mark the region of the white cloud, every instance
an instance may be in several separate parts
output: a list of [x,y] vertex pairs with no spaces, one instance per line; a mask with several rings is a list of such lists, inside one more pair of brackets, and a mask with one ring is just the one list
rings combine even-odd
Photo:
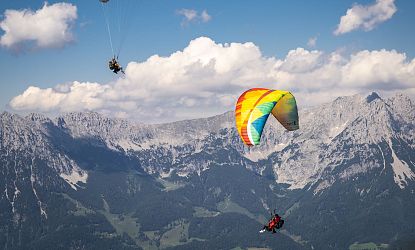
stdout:
[[309,39],[307,43],[307,46],[311,48],[314,48],[316,46],[317,42],[317,37],[313,37],[309,38]]
[[26,46],[33,45],[38,48],[52,48],[60,47],[73,40],[73,35],[71,31],[71,25],[77,18],[77,7],[68,3],[57,3],[49,6],[46,2],[41,9],[34,11],[26,9],[22,10],[6,10],[4,14],[4,18],[0,23],[0,27],[4,32],[0,39],[0,45],[7,48],[27,48]]
[[32,106],[36,108],[37,111],[48,112],[61,111],[92,110],[98,109],[102,107],[105,100],[99,97],[99,95],[106,91],[110,87],[107,85],[101,85],[97,83],[89,83],[91,82],[81,83],[76,81],[72,83],[64,85],[59,85],[54,88],[41,89],[37,87],[31,86],[25,90],[22,94],[12,100],[10,104],[13,108],[18,110],[22,109],[26,109]]
[[328,101],[337,96],[372,91],[392,91],[413,89],[415,85],[415,59],[409,60],[406,55],[393,50],[362,51],[349,55],[344,55],[340,52],[325,53],[317,50],[310,51],[303,48],[292,50],[282,59],[263,56],[259,48],[254,43],[216,43],[208,37],[201,37],[191,41],[187,47],[166,57],[154,55],[142,62],[130,62],[126,68],[126,77],[110,84],[86,83],[75,82],[45,89],[31,87],[11,100],[10,106],[16,110],[52,112],[92,110],[123,117],[127,115],[131,118],[147,122],[155,122],[208,116],[232,109],[238,97],[244,90],[254,87],[264,87],[276,89],[290,90],[297,97],[299,105],[306,106]]
[[354,5],[352,8],[348,9],[346,15],[342,16],[337,28],[334,32],[335,35],[339,35],[350,32],[357,29],[362,29],[366,31],[369,31],[376,27],[379,24],[389,19],[393,16],[397,9],[394,3],[394,0],[377,0],[374,4],[366,6],[360,5]]
[[297,49],[289,51],[286,57],[281,65],[279,69],[285,72],[296,73],[306,73],[311,71],[317,67],[319,68],[322,57],[323,52],[317,50],[309,51],[303,48],[297,48]]
[[198,16],[198,14],[196,10],[190,9],[182,9],[177,11],[177,14],[181,15],[187,20],[185,21],[190,21],[188,22],[195,20]]
[[190,23],[191,22],[199,22],[199,21],[204,23],[209,22],[212,18],[205,9],[199,15],[198,11],[191,9],[181,9],[176,11],[177,14],[183,16],[184,18],[182,22],[182,25],[186,25]]
[[200,16],[200,17],[203,22],[207,22],[211,20],[212,17],[208,14],[206,10],[203,10]]
[[[349,63],[342,68],[343,77],[343,81],[349,86],[364,88],[368,87],[388,89],[391,88],[415,86],[414,76],[415,72],[415,60],[409,63],[406,63],[406,55],[397,52],[393,50],[391,51],[382,50],[378,51],[366,51],[361,51],[351,56]],[[388,84],[393,82],[393,85]]]

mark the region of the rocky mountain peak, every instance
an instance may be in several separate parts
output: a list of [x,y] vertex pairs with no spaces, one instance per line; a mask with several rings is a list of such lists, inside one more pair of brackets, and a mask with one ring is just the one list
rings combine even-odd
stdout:
[[367,103],[369,103],[373,101],[381,99],[381,97],[375,92],[374,92],[370,93],[370,94],[365,97],[367,98],[365,98]]

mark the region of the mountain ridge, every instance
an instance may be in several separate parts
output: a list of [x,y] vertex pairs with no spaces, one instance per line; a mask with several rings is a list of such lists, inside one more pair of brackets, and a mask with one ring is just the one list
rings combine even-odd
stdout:
[[[104,249],[113,244],[114,248],[143,249],[176,248],[182,249],[191,248],[275,247],[279,244],[289,249],[318,248],[345,248],[356,242],[393,243],[408,236],[413,228],[409,222],[413,219],[415,179],[415,108],[412,100],[401,93],[385,100],[376,93],[337,98],[332,102],[319,106],[300,109],[300,130],[288,132],[271,116],[265,127],[260,145],[256,147],[245,147],[233,125],[233,111],[212,117],[161,124],[145,124],[109,118],[93,112],[78,112],[64,114],[51,119],[44,115],[34,113],[23,117],[4,111],[0,116],[0,222],[0,244],[9,249],[19,249],[34,243],[40,250],[49,244],[53,235],[61,237],[75,228],[89,237],[77,242],[70,238],[61,240],[74,248],[105,242]],[[266,222],[267,211],[275,206],[283,212],[287,222],[279,242],[257,238],[255,228]],[[234,231],[231,222],[236,214],[246,218],[246,232]],[[379,221],[381,211],[386,213],[393,212],[397,220]],[[181,236],[171,243],[165,240],[180,231]],[[351,215],[355,215],[346,231],[345,224]],[[365,236],[363,232],[372,228],[374,232]],[[228,232],[217,236],[216,230]],[[200,225],[210,228],[207,232]],[[155,222],[159,215],[163,220]],[[45,240],[35,241],[40,237]]]
[[[243,154],[249,159],[255,161],[268,156],[277,151],[281,151],[286,145],[300,144],[303,150],[302,154],[313,155],[318,158],[315,149],[323,146],[321,142],[329,148],[332,141],[347,129],[347,125],[358,126],[361,131],[368,131],[366,135],[354,134],[353,141],[364,140],[360,143],[376,143],[383,140],[391,141],[390,135],[393,128],[380,126],[374,127],[368,126],[360,123],[379,124],[392,124],[396,120],[403,122],[406,135],[401,136],[407,141],[414,141],[415,137],[407,136],[414,131],[410,120],[414,115],[414,107],[410,98],[400,93],[384,101],[378,94],[374,92],[366,96],[358,95],[346,97],[338,97],[331,103],[300,110],[300,132],[288,133],[270,117],[263,134],[260,147],[250,148],[244,147],[240,141],[234,128],[232,111],[208,118],[186,120],[163,124],[147,125],[133,122],[123,119],[112,119],[93,112],[74,112],[61,115],[52,120],[46,116],[32,113],[23,118],[3,111],[1,116],[2,124],[5,124],[5,117],[23,124],[27,118],[31,122],[30,127],[39,129],[40,133],[29,134],[37,137],[30,140],[44,143],[41,137],[42,133],[47,136],[47,131],[40,124],[52,124],[56,127],[62,129],[74,138],[87,137],[93,137],[99,139],[108,147],[114,150],[129,151],[144,151],[154,147],[164,148],[163,146],[189,147],[196,152],[201,150],[201,146],[208,138],[210,134],[218,134],[222,130],[226,130],[229,138],[223,138],[227,144]],[[282,183],[294,184],[293,188],[297,187],[302,188],[310,181],[305,180],[291,182],[289,178],[282,173],[295,166],[290,163],[289,156],[280,155],[287,167],[274,167],[275,174],[280,177],[276,179]],[[14,140],[1,142],[8,147],[12,147],[9,143]],[[318,171],[309,172],[307,176],[318,175]],[[413,174],[406,169],[406,175],[413,179]],[[378,138],[380,131],[383,131],[382,139]],[[395,128],[393,132],[400,133],[399,128]],[[396,113],[394,109],[398,109],[402,114]],[[330,128],[325,126],[329,122]],[[24,130],[17,133],[22,133],[28,129]],[[26,133],[24,138],[29,138]],[[164,171],[158,174],[166,174]],[[349,133],[353,132],[353,127]],[[310,160],[309,156],[306,161]]]

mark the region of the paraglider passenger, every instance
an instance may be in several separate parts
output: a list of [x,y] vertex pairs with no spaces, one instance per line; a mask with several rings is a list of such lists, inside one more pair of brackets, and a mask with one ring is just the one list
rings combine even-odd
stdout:
[[267,225],[264,225],[263,229],[259,232],[262,233],[266,231],[272,231],[272,233],[276,233],[276,229],[277,229],[281,228],[284,223],[284,221],[279,215],[275,213],[275,211],[274,210],[274,215],[271,214],[272,216]]
[[115,58],[112,58],[109,62],[109,69],[115,73],[116,74],[121,71],[123,74],[124,72],[122,68],[119,64]]

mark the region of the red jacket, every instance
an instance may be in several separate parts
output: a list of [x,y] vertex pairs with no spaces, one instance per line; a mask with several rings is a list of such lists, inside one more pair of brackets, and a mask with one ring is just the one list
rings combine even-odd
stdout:
[[276,216],[269,222],[268,226],[270,229],[274,228],[278,223],[280,221],[281,217],[277,216]]

